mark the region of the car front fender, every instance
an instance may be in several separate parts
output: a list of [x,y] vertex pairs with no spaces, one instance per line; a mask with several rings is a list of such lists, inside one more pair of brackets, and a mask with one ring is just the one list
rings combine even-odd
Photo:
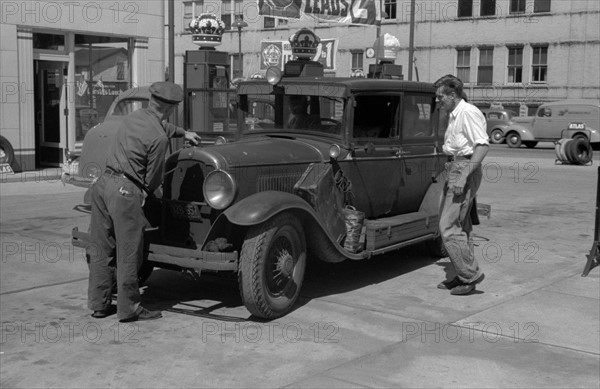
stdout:
[[276,191],[265,191],[254,194],[243,199],[227,209],[224,214],[231,223],[242,226],[249,226],[258,224],[285,210],[297,209],[312,215],[315,220],[318,220],[318,216],[312,207],[304,200],[298,196],[289,193]]
[[520,136],[522,140],[535,140],[535,138],[532,133],[530,128],[521,125],[515,124],[517,125],[512,125],[507,128],[505,132],[505,136],[511,132],[517,132]]
[[322,260],[333,263],[348,259],[357,260],[367,258],[370,254],[366,251],[355,254],[345,250],[334,236],[326,224],[309,203],[300,197],[286,192],[270,191],[264,191],[243,199],[229,208],[220,215],[215,222],[209,238],[217,237],[226,223],[246,227],[259,224],[279,213],[288,210],[296,211],[304,217],[303,223],[307,237],[317,253],[327,253],[318,257]]

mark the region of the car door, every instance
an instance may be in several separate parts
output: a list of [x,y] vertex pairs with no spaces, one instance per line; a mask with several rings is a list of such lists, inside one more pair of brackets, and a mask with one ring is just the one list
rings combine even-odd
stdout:
[[401,114],[398,121],[400,125],[399,129],[402,141],[404,173],[404,186],[401,193],[398,193],[394,211],[400,213],[417,211],[428,188],[443,170],[446,157],[441,152],[441,140],[444,136],[438,133],[440,114],[435,105],[435,96],[431,94],[426,94],[414,92],[406,92],[403,96]]
[[381,92],[355,95],[350,102],[353,108],[350,117],[352,122],[350,140],[352,151],[349,158],[338,162],[352,185],[351,203],[368,218],[375,218],[395,215],[398,211],[398,194],[403,192],[406,186],[405,167],[401,142],[397,130],[401,97],[400,93]]

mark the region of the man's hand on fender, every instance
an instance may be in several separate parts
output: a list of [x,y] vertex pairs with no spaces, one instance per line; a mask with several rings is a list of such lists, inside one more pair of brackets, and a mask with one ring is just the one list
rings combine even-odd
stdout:
[[199,145],[201,141],[201,137],[197,134],[194,132],[190,131],[186,131],[184,136],[185,140],[190,142],[191,144],[195,146]]

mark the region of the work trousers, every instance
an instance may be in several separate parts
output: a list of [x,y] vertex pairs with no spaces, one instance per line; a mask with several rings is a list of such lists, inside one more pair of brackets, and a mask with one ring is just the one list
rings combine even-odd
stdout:
[[[439,228],[444,245],[460,281],[467,283],[477,280],[482,274],[474,254],[473,242],[471,237],[472,227],[470,210],[477,191],[482,181],[482,173],[481,166],[474,169],[469,160],[461,160],[446,163],[445,175],[446,181],[441,199]],[[461,174],[471,173],[468,178],[462,194],[458,197],[449,189],[449,185],[457,180]]]
[[119,320],[126,319],[138,314],[141,310],[140,303],[141,299],[138,282],[138,272],[142,264],[144,245],[144,231],[148,225],[142,209],[144,196],[141,190],[127,179],[119,175],[106,173],[92,186],[91,202],[92,208],[90,231],[91,243],[86,251],[90,259],[89,273],[88,308],[95,311],[106,309],[111,303],[111,298],[116,280],[117,290],[117,316]]

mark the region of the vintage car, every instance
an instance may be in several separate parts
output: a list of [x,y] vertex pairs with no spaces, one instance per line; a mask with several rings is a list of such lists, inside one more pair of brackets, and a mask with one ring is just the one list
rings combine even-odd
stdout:
[[78,186],[87,187],[104,171],[106,151],[112,140],[120,122],[128,114],[138,109],[147,107],[150,96],[149,87],[135,87],[121,93],[109,107],[105,120],[87,131],[83,142],[76,144],[74,150],[66,152],[66,161],[62,167],[62,182]]
[[486,118],[487,124],[487,133],[490,139],[490,143],[497,144],[505,143],[505,137],[506,129],[512,122],[512,118],[517,116],[517,114],[511,110],[490,108],[481,110]]
[[[247,80],[237,85],[237,140],[207,146],[182,148],[167,158],[163,183],[162,218],[158,227],[147,231],[147,256],[142,273],[146,278],[154,267],[191,272],[198,275],[204,272],[235,272],[237,276],[242,301],[250,313],[257,317],[272,319],[284,315],[292,309],[299,295],[309,257],[328,262],[360,260],[418,243],[428,246],[434,255],[443,255],[444,251],[438,231],[438,211],[443,182],[442,173],[447,157],[440,151],[444,135],[440,129],[434,86],[430,83],[368,78],[337,78],[309,75],[283,76],[273,68],[266,80]],[[76,227],[73,231],[73,245],[86,247],[90,236]],[[308,120],[290,120],[292,115],[300,114],[293,107],[301,99]]]
[[582,139],[590,143],[596,150],[600,144],[600,101],[591,99],[574,99],[544,103],[538,108],[535,116],[529,117],[519,117],[513,118],[513,123],[506,130],[506,142],[509,147],[517,148],[523,144],[527,147],[532,148],[536,146],[538,142],[555,142],[563,138],[575,138]]

